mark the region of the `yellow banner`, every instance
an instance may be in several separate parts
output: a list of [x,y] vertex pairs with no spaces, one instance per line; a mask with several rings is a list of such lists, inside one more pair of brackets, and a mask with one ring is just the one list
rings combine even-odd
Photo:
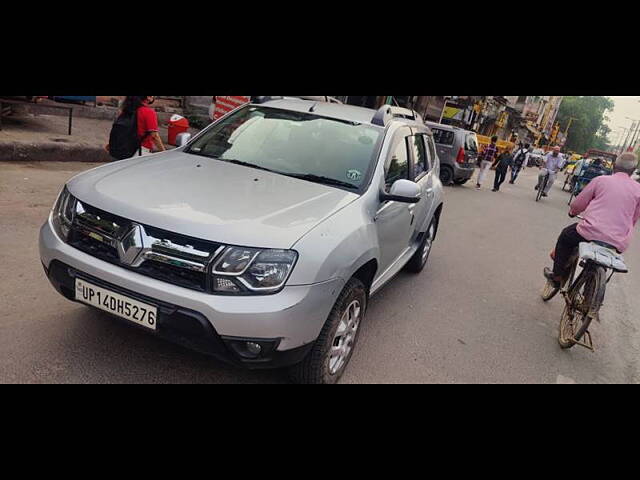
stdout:
[[460,112],[461,112],[461,108],[449,107],[445,107],[444,112],[444,118],[448,118],[450,119],[452,118]]

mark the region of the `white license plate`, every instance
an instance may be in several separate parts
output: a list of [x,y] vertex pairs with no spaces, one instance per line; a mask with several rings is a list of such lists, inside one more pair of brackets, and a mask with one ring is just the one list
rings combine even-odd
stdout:
[[154,330],[156,329],[157,307],[141,302],[97,286],[79,278],[75,279],[75,299],[136,323],[147,328]]

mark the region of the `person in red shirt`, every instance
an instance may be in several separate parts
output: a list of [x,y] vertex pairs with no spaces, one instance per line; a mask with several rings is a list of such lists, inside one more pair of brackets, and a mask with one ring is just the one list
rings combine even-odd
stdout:
[[143,97],[136,97],[140,99],[140,104],[137,110],[138,135],[141,140],[142,150],[142,155],[166,150],[159,134],[157,114],[150,106],[155,100],[155,96],[145,96]]
[[[159,134],[157,113],[149,106],[155,102],[155,96],[127,96],[123,102],[121,114],[125,114],[129,115],[135,111],[137,114],[137,127],[138,137],[141,141],[141,155],[146,155],[160,151],[165,151],[165,147]],[[109,152],[109,144],[105,147]]]

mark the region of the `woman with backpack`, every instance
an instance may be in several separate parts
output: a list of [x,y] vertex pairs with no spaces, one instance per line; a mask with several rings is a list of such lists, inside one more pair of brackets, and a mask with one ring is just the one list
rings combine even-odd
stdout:
[[116,159],[120,160],[140,155],[145,155],[166,150],[159,134],[157,114],[150,106],[155,100],[155,96],[127,96],[123,103],[121,112],[112,126],[109,143],[106,147],[107,151]]

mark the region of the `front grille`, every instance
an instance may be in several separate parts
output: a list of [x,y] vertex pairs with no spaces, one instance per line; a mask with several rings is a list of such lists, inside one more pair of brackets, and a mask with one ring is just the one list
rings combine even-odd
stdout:
[[81,230],[73,228],[69,236],[69,244],[74,247],[92,256],[111,263],[120,263],[118,254],[116,248],[103,242],[89,236]]
[[69,236],[68,244],[96,258],[171,284],[199,291],[210,292],[207,274],[211,262],[221,250],[220,244],[183,235],[135,222],[109,213],[78,201],[76,207],[76,213]]

